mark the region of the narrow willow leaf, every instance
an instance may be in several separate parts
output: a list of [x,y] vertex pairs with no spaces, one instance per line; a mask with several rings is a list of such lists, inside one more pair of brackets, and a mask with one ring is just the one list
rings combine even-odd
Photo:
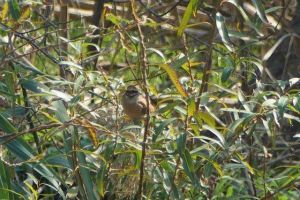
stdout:
[[264,7],[261,1],[259,0],[252,0],[252,2],[255,7],[257,11],[257,13],[260,18],[264,23],[268,23],[268,19],[267,19]]
[[182,35],[191,17],[192,13],[193,13],[197,14],[196,13],[198,6],[201,1],[202,0],[191,0],[188,5],[186,9],[183,17],[179,27],[178,30],[177,35],[180,36]]
[[[96,198],[93,191],[93,187],[94,187],[92,179],[90,172],[90,170],[91,169],[84,167],[88,165],[86,159],[85,155],[81,152],[77,152],[78,164],[80,171],[80,175],[84,185],[85,190],[86,188],[87,194],[87,199],[96,200]],[[74,130],[75,134],[78,135],[78,133],[77,129]]]
[[228,33],[224,19],[221,13],[218,12],[216,15],[216,23],[219,33],[221,37],[222,41],[229,51],[233,52],[234,51],[232,43],[228,34]]
[[210,127],[210,126],[205,124],[204,126],[203,124],[203,128],[210,131],[211,132],[218,137],[222,145],[224,146],[225,142],[225,139],[223,135],[218,131],[212,127]]
[[44,91],[49,91],[49,88],[45,85],[35,80],[30,80],[22,78],[19,80],[21,85],[25,88],[35,93],[42,93]]
[[179,155],[183,154],[186,148],[187,134],[188,133],[184,133],[180,135],[177,139],[177,148],[178,154],[181,154]]
[[105,190],[104,186],[106,170],[106,164],[103,164],[97,173],[97,180],[96,180],[99,193],[100,193],[101,197],[104,197]]
[[258,30],[254,23],[250,20],[248,16],[242,7],[238,2],[237,0],[227,0],[227,2],[229,2],[234,5],[236,6],[236,7],[239,11],[243,17],[246,22],[247,22],[249,26],[255,30],[260,36],[263,36],[263,33]]
[[285,39],[291,35],[289,34],[285,34],[287,35],[284,35],[278,40],[277,41],[267,52],[264,56],[262,60],[263,61],[264,61],[268,60],[277,48],[283,41]]
[[170,66],[165,64],[162,64],[158,66],[162,67],[162,68],[166,71],[174,85],[177,90],[183,97],[187,98],[188,96],[182,85],[181,85],[175,70],[171,67]]
[[233,67],[225,67],[223,70],[221,78],[222,83],[226,82],[230,76],[232,72],[234,69]]
[[10,196],[9,190],[11,190],[10,178],[9,170],[4,164],[4,161],[3,163],[1,159],[0,162],[0,197],[3,199],[13,199]]
[[181,102],[182,104],[182,100],[177,100],[175,101],[171,102],[173,103],[169,103],[165,106],[156,111],[156,113],[157,113],[161,114],[166,112],[172,109],[176,106],[180,104]]
[[21,14],[20,13],[20,8],[18,4],[18,1],[16,0],[8,0],[9,12],[12,17],[15,21],[19,21],[17,20],[19,19]]
[[238,92],[238,98],[239,100],[242,104],[246,111],[251,112],[251,110],[249,106],[250,105],[248,105],[243,93],[239,87]]
[[8,3],[7,1],[4,1],[4,4],[2,6],[2,21],[4,18],[5,20],[9,12],[9,8]]
[[185,149],[184,153],[180,156],[182,160],[182,163],[184,171],[188,177],[189,177],[192,182],[196,181],[195,180],[194,167],[193,160],[188,149]]
[[92,141],[95,148],[98,147],[99,143],[97,138],[97,134],[93,125],[88,121],[84,119],[81,119],[83,120],[77,118],[76,121],[80,124],[88,129],[89,133],[89,135]]
[[161,134],[167,125],[171,123],[173,121],[177,119],[175,118],[172,118],[165,120],[160,123],[159,127],[155,129],[155,132],[153,136],[153,142],[155,142],[159,134]]
[[84,69],[79,65],[75,63],[67,61],[62,61],[58,64],[61,65],[67,65],[72,67],[76,67],[74,68],[81,70]]
[[[39,75],[47,75],[36,68],[32,65],[33,66],[25,64],[17,60],[14,60],[14,62],[16,62],[19,66],[23,68],[31,71]],[[49,77],[49,79],[54,79],[50,77]]]
[[0,129],[1,129],[6,133],[16,133],[17,131],[12,124],[8,121],[0,114]]
[[[255,45],[256,43],[260,44],[263,44],[263,42],[258,41],[257,37],[252,36],[241,32],[230,30],[228,30],[228,34],[230,37],[231,38],[236,38],[241,39],[245,41],[249,41],[256,42]],[[239,50],[241,48],[240,46]]]
[[[187,56],[183,56],[183,57],[170,64],[170,68],[171,67],[174,69],[178,68],[185,64],[188,61]],[[188,55],[189,59],[191,59],[196,56],[197,56],[201,53],[203,53],[203,51],[198,51],[191,53]]]
[[134,169],[136,170],[140,168],[142,157],[142,151],[135,151],[135,156]]
[[193,97],[189,99],[188,102],[188,116],[193,116],[196,110],[196,107],[195,100]]
[[236,154],[239,158],[244,166],[249,170],[251,174],[255,174],[255,172],[253,168],[251,167],[247,161],[243,161],[245,160],[242,155],[236,152]]
[[285,109],[289,102],[289,97],[287,96],[282,96],[279,100],[278,102],[279,114],[280,117],[283,118]]
[[202,120],[210,126],[214,128],[215,128],[216,124],[216,123],[213,117],[209,114],[205,112],[201,111],[197,111],[194,115],[194,116],[199,124],[200,119],[201,120]]
[[221,177],[223,176],[223,173],[220,165],[212,159],[208,157],[203,155],[204,154],[194,154],[198,156],[199,156],[204,159],[208,161],[208,162],[212,164],[212,165],[218,172]]
[[246,48],[252,46],[256,45],[260,45],[264,44],[260,41],[251,41],[253,42],[249,42],[245,44],[238,48],[237,52],[239,53]]

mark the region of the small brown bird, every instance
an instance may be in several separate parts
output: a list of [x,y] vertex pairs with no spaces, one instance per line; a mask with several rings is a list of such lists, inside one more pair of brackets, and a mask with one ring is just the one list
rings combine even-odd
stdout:
[[[136,86],[132,85],[129,85],[124,93],[122,97],[122,105],[125,113],[134,119],[139,119],[147,113],[147,103],[146,99],[141,93]],[[149,107],[150,109],[150,113],[155,111],[155,107],[150,103]]]

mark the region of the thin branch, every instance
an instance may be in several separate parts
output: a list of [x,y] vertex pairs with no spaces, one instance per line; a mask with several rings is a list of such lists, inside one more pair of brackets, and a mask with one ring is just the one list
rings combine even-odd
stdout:
[[142,146],[142,153],[140,171],[140,176],[138,194],[138,199],[142,200],[143,196],[143,189],[144,169],[145,163],[146,149],[147,135],[149,130],[150,114],[150,103],[149,94],[147,86],[147,68],[148,68],[147,64],[147,60],[146,49],[144,41],[144,36],[141,29],[140,22],[140,21],[135,10],[134,2],[133,0],[131,1],[132,11],[138,30],[138,32],[141,46],[142,66],[142,72],[143,78],[144,90],[146,98],[147,107],[147,111],[144,129],[144,134]]

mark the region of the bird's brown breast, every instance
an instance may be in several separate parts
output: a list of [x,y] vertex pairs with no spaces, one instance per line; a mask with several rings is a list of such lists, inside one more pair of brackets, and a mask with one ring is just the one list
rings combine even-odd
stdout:
[[[147,103],[145,98],[141,95],[137,95],[133,97],[129,97],[125,95],[123,95],[122,101],[122,105],[125,113],[131,117],[132,118],[140,118],[147,113]],[[154,112],[155,110],[154,106],[150,104],[149,106],[150,110],[150,112]]]

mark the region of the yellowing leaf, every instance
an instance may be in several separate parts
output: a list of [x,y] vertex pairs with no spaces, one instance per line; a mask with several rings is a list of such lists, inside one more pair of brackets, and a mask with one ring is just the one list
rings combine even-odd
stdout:
[[248,168],[247,169],[252,173],[250,174],[255,174],[255,172],[253,168],[251,167],[247,161],[243,161],[245,160],[241,154],[237,153],[236,154],[240,159],[244,166]]
[[187,94],[183,87],[180,83],[177,75],[175,70],[168,65],[166,64],[160,64],[159,66],[163,68],[166,71],[174,85],[177,90],[183,97],[187,98],[188,95]]
[[2,15],[2,20],[6,19],[6,18],[8,14],[8,4],[6,0],[3,6]]
[[40,111],[40,113],[44,114],[46,117],[55,122],[60,123],[62,123],[60,121],[50,116],[48,113]]
[[97,137],[97,135],[95,129],[92,125],[91,123],[84,119],[83,120],[79,119],[76,119],[77,122],[88,129],[89,131],[90,137],[93,143],[94,147],[97,147],[99,144]]

